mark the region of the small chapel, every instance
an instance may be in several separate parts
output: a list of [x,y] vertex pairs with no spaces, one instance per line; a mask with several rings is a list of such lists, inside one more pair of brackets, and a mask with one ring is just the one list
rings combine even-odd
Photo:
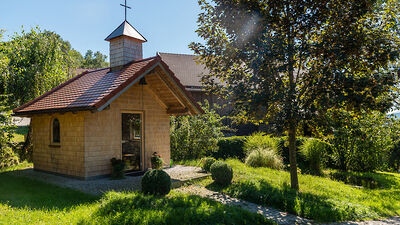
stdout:
[[121,159],[127,164],[126,173],[136,173],[146,171],[151,165],[150,158],[154,152],[159,153],[163,159],[166,167],[170,165],[170,115],[194,115],[203,113],[201,108],[159,55],[149,58],[143,58],[142,46],[147,40],[127,21],[125,16],[125,21],[112,32],[105,40],[109,42],[110,50],[110,67],[91,71],[87,71],[69,80],[39,97],[15,109],[14,115],[31,118],[34,169],[81,179],[94,179],[110,175],[112,170],[110,159],[114,158]]

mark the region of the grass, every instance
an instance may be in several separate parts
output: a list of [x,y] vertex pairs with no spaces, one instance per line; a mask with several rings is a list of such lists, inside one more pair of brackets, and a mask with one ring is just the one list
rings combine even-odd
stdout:
[[26,141],[25,140],[25,136],[28,132],[29,130],[29,126],[19,126],[15,128],[14,129],[13,135],[14,135],[12,142],[13,141],[14,143],[18,143]]
[[[102,197],[86,194],[73,190],[59,187],[27,178],[16,176],[11,169],[0,171],[0,224],[273,224],[260,215],[251,213],[236,207],[230,207],[209,199],[177,193],[173,191],[165,197],[147,196],[137,192],[125,193],[109,192]],[[12,169],[22,169],[21,165]]]
[[[204,186],[209,189],[216,191],[223,192],[231,196],[259,204],[272,207],[321,222],[375,219],[392,216],[400,215],[400,174],[388,173],[378,173],[374,175],[385,181],[385,185],[381,188],[377,189],[370,189],[351,186],[339,181],[335,181],[328,178],[306,175],[299,175],[300,190],[298,193],[290,189],[290,174],[285,171],[280,171],[267,168],[252,168],[237,160],[230,159],[225,161],[234,169],[234,176],[233,183],[227,187],[222,187],[217,185],[209,178],[199,181],[199,184]],[[188,161],[187,165],[196,165],[195,161]]]

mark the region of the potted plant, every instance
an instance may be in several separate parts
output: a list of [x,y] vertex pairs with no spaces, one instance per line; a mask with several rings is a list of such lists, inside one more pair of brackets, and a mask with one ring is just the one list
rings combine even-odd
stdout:
[[111,160],[112,168],[112,176],[110,176],[114,179],[121,179],[125,178],[125,174],[124,172],[126,167],[126,163],[121,159],[112,158]]
[[161,157],[161,155],[156,152],[155,151],[152,155],[151,159],[151,163],[152,169],[161,169],[164,163]]

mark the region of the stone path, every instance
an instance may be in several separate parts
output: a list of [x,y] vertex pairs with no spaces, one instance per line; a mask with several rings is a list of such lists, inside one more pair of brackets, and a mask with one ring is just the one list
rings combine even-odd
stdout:
[[[36,171],[32,169],[27,169],[25,170],[20,170],[11,172],[12,174],[42,181],[53,184],[58,186],[65,187],[81,191],[86,193],[98,195],[112,190],[115,191],[131,191],[140,190],[141,186],[141,182],[142,176],[126,176],[126,179],[118,180],[111,180],[108,178],[104,178],[92,180],[81,180],[60,176],[47,173],[43,172]],[[171,177],[173,187],[178,187],[190,180],[198,179],[210,175],[201,172],[201,168],[196,167],[182,166],[178,165],[171,168],[164,169]]]
[[[273,208],[267,207],[262,206],[239,199],[233,198],[221,193],[211,191],[201,186],[197,185],[191,185],[189,186],[184,186],[177,189],[176,190],[183,193],[205,197],[215,200],[221,203],[233,206],[237,206],[249,211],[263,215],[267,219],[277,222],[279,224],[289,225],[294,224],[319,224],[313,221],[303,218],[284,212],[282,212]],[[330,223],[325,225],[400,225],[400,217],[392,217],[394,218],[385,219],[377,221],[362,221],[352,222]]]

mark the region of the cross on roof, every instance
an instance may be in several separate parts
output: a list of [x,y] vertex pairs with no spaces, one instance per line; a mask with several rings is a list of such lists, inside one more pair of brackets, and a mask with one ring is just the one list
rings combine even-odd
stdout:
[[125,0],[125,4],[120,4],[121,6],[125,8],[125,21],[127,21],[127,8],[131,9],[132,8],[127,5],[127,0]]

